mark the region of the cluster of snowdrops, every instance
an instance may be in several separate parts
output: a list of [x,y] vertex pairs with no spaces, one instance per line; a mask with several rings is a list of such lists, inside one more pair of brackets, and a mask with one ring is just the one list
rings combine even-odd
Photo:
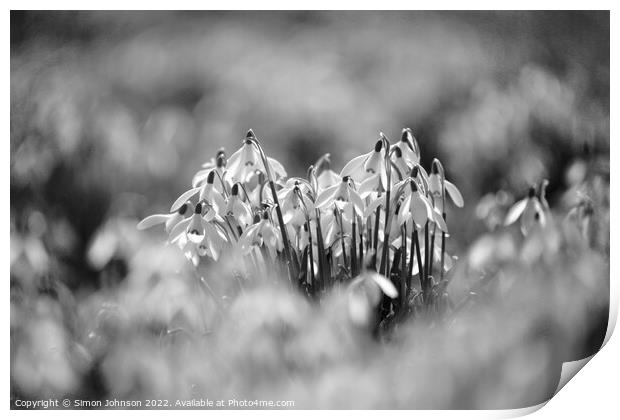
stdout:
[[[218,260],[224,251],[235,250],[243,256],[246,277],[256,273],[277,272],[310,297],[320,296],[336,284],[345,284],[352,290],[361,289],[374,306],[381,302],[382,317],[405,315],[417,307],[439,310],[447,303],[447,284],[456,258],[445,251],[449,235],[447,216],[447,201],[462,208],[464,200],[457,187],[446,179],[443,164],[434,158],[429,172],[420,165],[420,147],[411,129],[404,128],[399,142],[392,144],[382,132],[370,152],[351,159],[339,173],[331,169],[329,153],[308,168],[307,178],[290,177],[281,163],[266,155],[256,135],[251,129],[242,141],[241,148],[229,156],[222,149],[194,175],[191,188],[179,196],[168,213],[148,216],[137,225],[141,230],[163,223],[170,244],[177,245],[196,268],[202,259]],[[535,223],[544,224],[547,207],[543,184],[538,191],[533,187],[528,197],[516,203],[505,218],[508,224],[521,220],[521,229],[525,234]]]

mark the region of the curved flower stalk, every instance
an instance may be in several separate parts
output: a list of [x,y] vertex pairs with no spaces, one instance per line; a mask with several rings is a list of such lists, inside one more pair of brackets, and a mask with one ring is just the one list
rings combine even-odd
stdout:
[[520,219],[520,226],[521,232],[525,235],[537,224],[544,227],[546,223],[546,213],[545,209],[536,193],[536,189],[533,185],[529,190],[527,197],[515,203],[509,210],[505,219],[504,225],[508,226]]
[[[271,166],[275,166],[276,176],[278,171],[286,175],[283,167],[276,161],[267,157],[253,131],[250,129],[246,135],[246,142],[251,141],[258,151],[270,187],[279,226],[284,246],[283,246],[289,277],[292,284],[296,281],[298,273],[298,267],[292,257],[291,246],[288,236],[286,226],[283,219],[282,210],[278,199],[274,175],[273,177]],[[282,168],[278,169],[278,164]]]

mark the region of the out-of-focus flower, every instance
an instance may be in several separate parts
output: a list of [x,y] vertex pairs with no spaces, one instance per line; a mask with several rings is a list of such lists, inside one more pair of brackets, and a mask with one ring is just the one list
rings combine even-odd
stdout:
[[370,324],[374,310],[381,300],[383,294],[393,299],[398,298],[398,291],[392,282],[385,277],[375,272],[366,271],[353,280],[347,288],[348,296],[348,312],[351,322],[360,327],[365,327]]
[[530,189],[527,197],[517,202],[511,207],[506,216],[504,223],[506,226],[511,224],[520,219],[520,227],[523,234],[527,235],[532,228],[537,223],[543,226],[546,224],[546,218],[545,211],[536,194],[536,188],[532,186]]
[[478,203],[475,210],[476,217],[484,222],[489,230],[494,230],[503,224],[506,213],[510,204],[514,202],[512,195],[506,191],[501,190],[495,193],[489,193],[482,197]]

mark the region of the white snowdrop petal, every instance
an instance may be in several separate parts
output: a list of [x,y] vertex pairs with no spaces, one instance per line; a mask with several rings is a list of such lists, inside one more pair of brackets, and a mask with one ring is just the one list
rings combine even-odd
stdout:
[[504,225],[509,225],[515,222],[521,215],[524,211],[526,207],[528,199],[527,198],[519,201],[512,206],[508,212],[505,219]]
[[448,194],[451,198],[454,203],[457,207],[463,207],[464,205],[464,200],[461,193],[460,192],[456,186],[450,182],[446,180],[444,182],[445,188]]
[[202,187],[197,187],[189,190],[180,195],[171,206],[170,211],[173,212],[177,211],[188,199],[192,197],[200,191]]
[[164,223],[170,218],[170,215],[162,214],[156,214],[147,217],[138,223],[137,229],[144,230],[156,225]]

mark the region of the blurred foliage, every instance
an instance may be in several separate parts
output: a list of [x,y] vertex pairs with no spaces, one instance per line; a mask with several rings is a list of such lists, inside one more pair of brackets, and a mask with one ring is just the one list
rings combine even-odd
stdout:
[[[510,407],[535,403],[555,387],[547,373],[558,370],[558,361],[585,355],[598,344],[608,288],[609,222],[609,12],[549,12],[11,12],[11,397],[78,395],[84,397],[190,397],[240,395],[295,399],[305,407]],[[393,346],[382,347],[345,322],[336,292],[334,304],[319,309],[273,286],[258,288],[237,299],[229,295],[230,319],[221,320],[176,251],[163,246],[163,238],[135,231],[136,221],[173,201],[194,172],[223,145],[233,151],[251,126],[271,153],[299,176],[321,155],[330,151],[336,167],[368,148],[380,130],[396,140],[402,127],[412,127],[426,159],[438,156],[466,197],[466,207],[455,212],[450,247],[466,257],[450,293],[455,304],[466,302],[460,328],[420,331],[423,326],[408,326]],[[549,202],[561,215],[575,207],[576,190],[592,167],[597,173],[586,189],[595,208],[595,226],[588,249],[563,245],[545,259],[536,242],[528,248],[493,223],[536,180],[549,178]],[[227,265],[213,269],[213,282],[231,281]],[[571,334],[593,327],[593,338],[585,344]],[[503,270],[490,271],[486,254]],[[470,290],[479,290],[474,302],[468,298]],[[529,317],[512,316],[531,309]],[[471,268],[484,265],[484,274]]]

